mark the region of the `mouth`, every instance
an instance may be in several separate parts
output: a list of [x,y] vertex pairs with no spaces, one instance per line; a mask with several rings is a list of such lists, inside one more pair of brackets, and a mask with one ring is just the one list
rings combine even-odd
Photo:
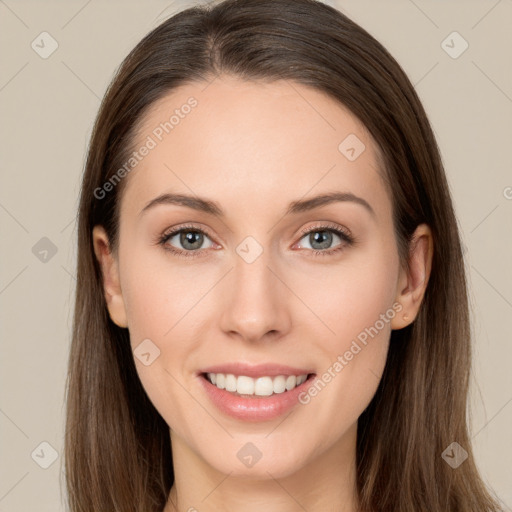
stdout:
[[224,390],[236,396],[251,398],[267,397],[288,392],[293,390],[315,375],[312,373],[305,373],[298,375],[276,375],[278,376],[263,375],[255,378],[245,375],[236,375],[229,373],[221,373],[207,372],[200,375],[220,390]]
[[294,368],[282,365],[266,364],[251,366],[237,363],[207,368],[198,373],[199,380],[206,395],[220,412],[238,420],[249,421],[266,421],[278,418],[299,404],[299,395],[310,386],[316,375],[312,370],[303,368]]

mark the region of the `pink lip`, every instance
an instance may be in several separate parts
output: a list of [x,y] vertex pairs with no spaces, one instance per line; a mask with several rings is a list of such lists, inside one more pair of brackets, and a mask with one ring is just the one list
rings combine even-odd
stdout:
[[[225,414],[240,420],[249,421],[267,421],[277,418],[299,404],[298,395],[308,387],[315,375],[311,371],[272,364],[252,366],[237,363],[210,367],[197,375],[207,395],[217,408]],[[206,378],[205,373],[220,373],[249,376],[254,378],[262,376],[291,375],[301,375],[308,374],[310,378],[292,390],[266,397],[254,396],[241,396],[218,388]]]
[[228,363],[209,367],[200,371],[199,374],[206,373],[217,373],[232,374],[236,376],[244,375],[254,378],[265,376],[274,377],[280,375],[288,376],[293,375],[297,376],[307,374],[313,373],[312,369],[297,368],[284,365],[279,365],[271,363],[267,363],[255,365],[249,365],[242,363]]

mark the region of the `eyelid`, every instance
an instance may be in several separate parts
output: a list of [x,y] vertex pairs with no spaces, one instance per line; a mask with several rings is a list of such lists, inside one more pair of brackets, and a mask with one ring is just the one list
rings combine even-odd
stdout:
[[181,225],[165,230],[162,234],[158,236],[159,240],[161,238],[172,236],[180,232],[181,231],[192,230],[200,232],[206,235],[213,239],[213,237],[209,230],[201,225],[197,225],[193,223],[187,223],[182,225]]
[[346,237],[352,239],[354,238],[350,230],[343,226],[333,223],[329,221],[318,221],[314,224],[300,230],[299,235],[300,233],[301,239],[305,235],[309,234],[310,232],[324,230],[330,230],[339,231],[343,233]]

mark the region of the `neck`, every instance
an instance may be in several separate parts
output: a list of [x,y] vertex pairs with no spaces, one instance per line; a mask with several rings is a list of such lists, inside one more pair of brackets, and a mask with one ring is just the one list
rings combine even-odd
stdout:
[[338,443],[313,458],[306,464],[284,477],[275,479],[270,470],[256,478],[236,475],[234,472],[226,474],[217,470],[189,448],[187,444],[173,432],[171,438],[175,479],[166,507],[163,512],[223,512],[227,510],[243,510],[247,512],[296,512],[301,509],[310,512],[323,512],[327,510],[336,510],[340,512],[357,512],[356,477],[356,444],[357,422],[345,434]]

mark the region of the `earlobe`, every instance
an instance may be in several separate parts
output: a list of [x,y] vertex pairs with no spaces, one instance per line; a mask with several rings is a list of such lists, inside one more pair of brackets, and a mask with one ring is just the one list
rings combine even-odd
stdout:
[[431,230],[429,226],[425,224],[421,224],[416,229],[410,244],[409,259],[409,269],[403,268],[400,272],[397,289],[397,295],[395,300],[402,305],[402,314],[395,317],[391,323],[391,329],[396,330],[405,327],[414,321],[417,315],[424,297],[430,275],[432,265],[433,249],[433,238]]
[[108,237],[103,227],[98,225],[94,227],[92,231],[94,251],[102,272],[103,288],[109,314],[113,322],[120,327],[127,328],[127,316],[121,288],[120,284],[118,262],[114,255],[112,254]]

